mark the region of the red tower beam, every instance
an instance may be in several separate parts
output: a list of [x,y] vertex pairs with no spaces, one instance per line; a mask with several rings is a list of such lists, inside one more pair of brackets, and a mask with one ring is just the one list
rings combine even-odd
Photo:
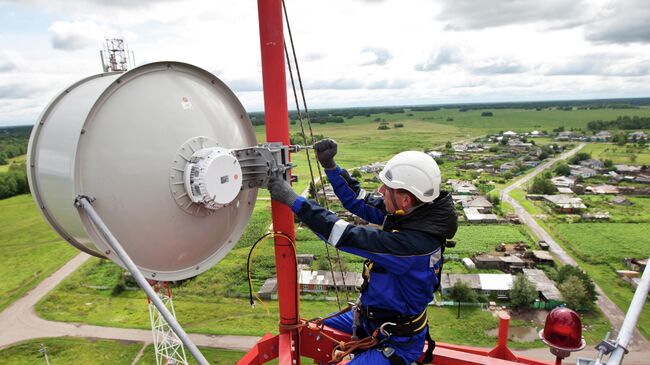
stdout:
[[[263,84],[266,133],[268,142],[280,142],[287,146],[290,142],[289,133],[286,79],[285,68],[282,5],[281,0],[258,0],[258,8]],[[284,330],[282,326],[295,325],[299,319],[299,308],[297,266],[294,249],[285,238],[275,236],[275,253],[278,284],[278,295],[280,318],[279,354],[279,364],[300,364],[300,358],[298,353],[299,341],[297,330]],[[272,201],[272,211],[273,229],[284,233],[295,240],[293,214],[290,208],[282,204]]]

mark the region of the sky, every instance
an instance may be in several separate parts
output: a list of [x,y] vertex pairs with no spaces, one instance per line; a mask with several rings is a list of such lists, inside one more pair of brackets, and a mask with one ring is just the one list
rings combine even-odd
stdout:
[[[308,102],[310,109],[337,107],[608,98],[650,97],[650,0],[636,0],[285,0]],[[106,37],[123,37],[134,54],[136,65],[165,60],[191,63],[215,74],[233,90],[249,112],[263,110],[257,2],[250,0],[28,0],[13,1],[0,0],[0,126],[32,124],[49,101],[66,87],[82,78],[102,72],[99,52]],[[289,109],[295,109],[290,96]]]

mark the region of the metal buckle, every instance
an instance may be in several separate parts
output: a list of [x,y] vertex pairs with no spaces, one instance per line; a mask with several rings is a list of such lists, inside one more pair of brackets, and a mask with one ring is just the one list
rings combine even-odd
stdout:
[[380,333],[384,335],[386,337],[390,337],[391,335],[391,333],[387,332],[384,328],[385,326],[390,325],[397,326],[397,324],[392,322],[386,322],[382,324],[379,329]]

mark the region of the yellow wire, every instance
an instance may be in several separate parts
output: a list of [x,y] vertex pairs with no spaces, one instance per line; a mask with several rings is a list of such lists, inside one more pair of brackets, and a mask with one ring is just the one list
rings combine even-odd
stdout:
[[[295,241],[288,235],[282,232],[278,231],[276,232],[271,232],[267,233],[259,239],[258,244],[269,239],[271,237],[281,237],[287,239],[290,243],[293,249],[296,265],[297,263],[297,250]],[[258,245],[254,245],[251,250],[249,261],[249,269],[247,274],[248,278],[249,286],[253,289],[252,276],[252,270],[253,272],[252,264],[255,250]],[[253,296],[262,304],[266,311],[269,316],[270,312],[266,303],[259,297],[255,291],[251,289]],[[297,296],[298,304],[297,308],[298,312],[298,318],[300,318],[299,312],[300,306],[299,307],[300,297],[300,286],[297,282]]]

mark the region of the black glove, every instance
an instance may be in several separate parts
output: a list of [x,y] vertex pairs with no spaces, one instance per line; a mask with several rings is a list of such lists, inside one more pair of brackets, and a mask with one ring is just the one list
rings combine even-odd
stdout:
[[270,176],[267,186],[270,193],[272,199],[282,203],[290,207],[294,204],[298,196],[294,191],[290,184],[282,178],[274,176]]
[[314,148],[318,160],[324,168],[328,169],[332,169],[336,167],[336,163],[334,161],[334,156],[337,154],[338,146],[335,140],[329,139],[324,139],[319,141],[314,144]]

